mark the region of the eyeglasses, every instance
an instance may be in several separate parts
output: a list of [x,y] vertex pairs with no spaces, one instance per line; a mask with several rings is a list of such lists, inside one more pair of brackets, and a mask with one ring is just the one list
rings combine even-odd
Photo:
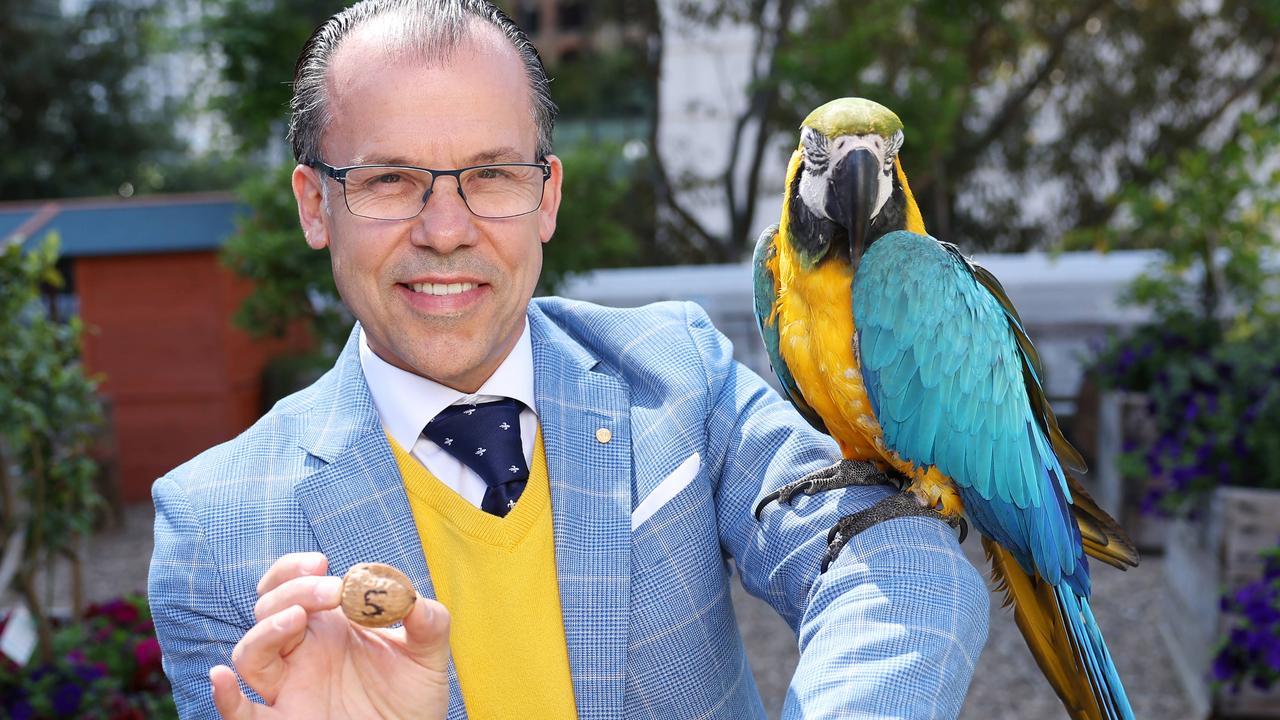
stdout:
[[342,184],[347,208],[354,215],[371,219],[403,220],[415,217],[424,209],[433,191],[435,180],[450,175],[457,183],[457,190],[471,213],[478,217],[489,219],[509,218],[530,213],[540,208],[544,186],[551,173],[550,163],[502,163],[481,165],[451,170],[436,170],[411,166],[391,165],[361,165],[335,167],[311,157],[305,164],[320,171]]

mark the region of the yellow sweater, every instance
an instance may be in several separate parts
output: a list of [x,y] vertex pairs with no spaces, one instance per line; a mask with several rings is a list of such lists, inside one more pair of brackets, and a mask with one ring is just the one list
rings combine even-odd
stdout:
[[450,645],[468,715],[476,720],[495,718],[576,718],[576,713],[556,573],[549,482],[541,433],[536,436],[530,476],[518,502],[504,519],[475,507],[432,475],[422,464],[389,439],[403,479],[437,597],[448,609],[452,618]]

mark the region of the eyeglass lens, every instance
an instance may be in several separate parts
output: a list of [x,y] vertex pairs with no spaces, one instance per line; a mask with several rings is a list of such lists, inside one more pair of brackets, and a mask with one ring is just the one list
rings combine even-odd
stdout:
[[[426,206],[428,191],[441,191],[441,186],[432,187],[432,174],[424,170],[392,167],[361,167],[348,170],[344,184],[348,208],[353,214],[369,218],[394,220],[414,217]],[[541,204],[544,175],[541,166],[508,164],[476,167],[463,171],[458,178],[458,184],[468,208],[478,217],[499,218],[525,214],[536,210]]]

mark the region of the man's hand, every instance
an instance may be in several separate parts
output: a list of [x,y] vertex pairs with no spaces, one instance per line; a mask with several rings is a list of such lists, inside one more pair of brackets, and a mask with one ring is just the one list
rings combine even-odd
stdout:
[[266,707],[252,702],[240,691],[234,671],[222,664],[211,669],[214,704],[226,720],[255,720],[259,718],[445,718],[448,702],[449,616],[442,604],[419,597],[400,629],[373,630],[351,623],[339,608],[342,578],[326,576],[327,560],[321,553],[292,553],[274,563],[258,584],[257,622],[233,649],[234,666],[245,683],[266,700]]

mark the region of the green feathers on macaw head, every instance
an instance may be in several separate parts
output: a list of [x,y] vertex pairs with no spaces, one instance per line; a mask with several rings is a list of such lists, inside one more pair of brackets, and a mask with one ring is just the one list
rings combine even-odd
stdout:
[[[880,236],[905,227],[907,198],[895,170],[897,157],[904,140],[902,121],[890,109],[872,101],[859,98],[841,98],[827,103],[812,111],[801,124],[801,139],[791,182],[789,239],[804,267],[812,267],[832,253],[856,267],[870,243]],[[836,241],[846,239],[847,246]]]

